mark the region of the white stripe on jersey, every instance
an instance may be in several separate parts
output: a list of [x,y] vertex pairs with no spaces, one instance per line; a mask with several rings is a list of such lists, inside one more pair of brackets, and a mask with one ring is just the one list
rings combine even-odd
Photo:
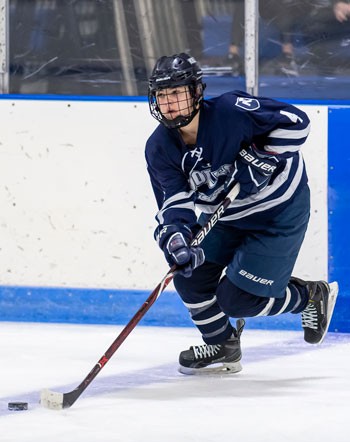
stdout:
[[300,150],[300,146],[291,145],[287,146],[276,146],[266,145],[264,148],[265,151],[278,154],[281,154],[289,152],[296,152]]
[[[304,166],[303,161],[301,154],[299,154],[299,161],[298,168],[289,187],[284,194],[277,198],[272,200],[267,201],[250,208],[228,216],[223,215],[220,221],[229,221],[242,218],[256,213],[268,210],[278,205],[283,203],[292,197],[300,182],[302,177],[303,173]],[[275,182],[270,186],[269,186],[259,193],[261,200],[267,197],[270,193],[274,186]],[[229,207],[227,210],[234,207],[234,205],[239,207],[239,200],[235,200]],[[253,198],[251,197],[246,200]]]
[[165,200],[162,206],[162,210],[166,209],[169,204],[171,204],[176,201],[183,199],[187,199],[191,198],[194,193],[194,191],[189,191],[191,192],[180,192]]
[[168,209],[177,208],[184,209],[188,209],[194,211],[195,209],[194,202],[190,201],[187,201],[183,203],[177,204],[173,204],[177,201],[185,199],[190,199],[194,193],[194,191],[189,191],[191,192],[180,192],[176,194],[164,201],[162,208],[160,209],[156,215],[156,218],[159,223],[162,224],[164,223],[164,212]]
[[161,210],[157,213],[156,218],[158,220],[159,224],[164,224],[164,214],[166,211],[167,210],[176,208],[179,209],[187,209],[193,211],[195,211],[195,207],[194,202],[190,201],[192,202],[188,202],[180,204],[175,204],[171,206]]
[[282,129],[280,128],[272,131],[268,134],[268,138],[272,138],[289,139],[291,140],[296,139],[302,139],[307,137],[310,131],[310,124],[304,129],[300,130],[296,130]]

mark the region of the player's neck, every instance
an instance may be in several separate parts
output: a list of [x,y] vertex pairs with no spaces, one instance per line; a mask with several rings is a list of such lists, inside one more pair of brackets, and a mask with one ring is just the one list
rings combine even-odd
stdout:
[[189,124],[179,129],[179,132],[182,137],[185,144],[190,145],[195,145],[196,143],[198,131],[199,123],[199,113],[201,112],[198,112],[193,119]]

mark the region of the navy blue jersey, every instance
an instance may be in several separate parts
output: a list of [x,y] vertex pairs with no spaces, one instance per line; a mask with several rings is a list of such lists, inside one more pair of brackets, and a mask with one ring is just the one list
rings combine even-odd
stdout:
[[309,119],[305,113],[294,106],[264,97],[254,97],[242,91],[232,91],[203,102],[200,112],[197,140],[195,145],[186,145],[177,129],[168,129],[160,124],[148,139],[145,152],[148,170],[159,209],[156,218],[159,224],[158,231],[165,225],[195,225],[197,220],[196,209],[208,216],[214,212],[225,196],[224,183],[231,171],[240,148],[254,144],[257,149],[274,155],[279,159],[278,166],[267,187],[260,192],[243,199],[233,201],[220,221],[238,226],[243,224],[247,217],[264,216],[270,217],[282,210],[288,202],[307,182],[303,159],[299,149],[308,136],[310,125]]

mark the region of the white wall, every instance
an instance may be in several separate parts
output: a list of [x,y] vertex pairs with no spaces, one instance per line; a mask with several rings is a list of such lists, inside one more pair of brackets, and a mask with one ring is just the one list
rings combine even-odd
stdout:
[[[157,124],[149,114],[147,102],[119,102],[0,100],[0,111],[2,129],[0,135],[0,285],[19,285],[132,288],[152,289],[167,272],[167,266],[153,238],[154,216],[157,210],[145,166],[144,145],[148,136]],[[313,130],[304,150],[313,192],[311,224],[296,270],[301,277],[327,277],[327,107],[304,106],[312,121]]]
[[327,203],[328,185],[328,106],[297,106],[304,110],[308,115],[311,121],[311,132],[302,150],[304,156],[308,174],[311,193],[311,214],[309,227],[295,269],[294,274],[306,279],[327,279],[328,271],[328,207]]

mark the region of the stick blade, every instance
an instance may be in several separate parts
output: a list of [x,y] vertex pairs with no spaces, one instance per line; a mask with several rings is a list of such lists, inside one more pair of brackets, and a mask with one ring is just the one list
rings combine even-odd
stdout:
[[63,408],[63,401],[64,397],[63,393],[55,392],[48,389],[43,389],[40,394],[40,403],[43,407],[54,410],[62,410]]

